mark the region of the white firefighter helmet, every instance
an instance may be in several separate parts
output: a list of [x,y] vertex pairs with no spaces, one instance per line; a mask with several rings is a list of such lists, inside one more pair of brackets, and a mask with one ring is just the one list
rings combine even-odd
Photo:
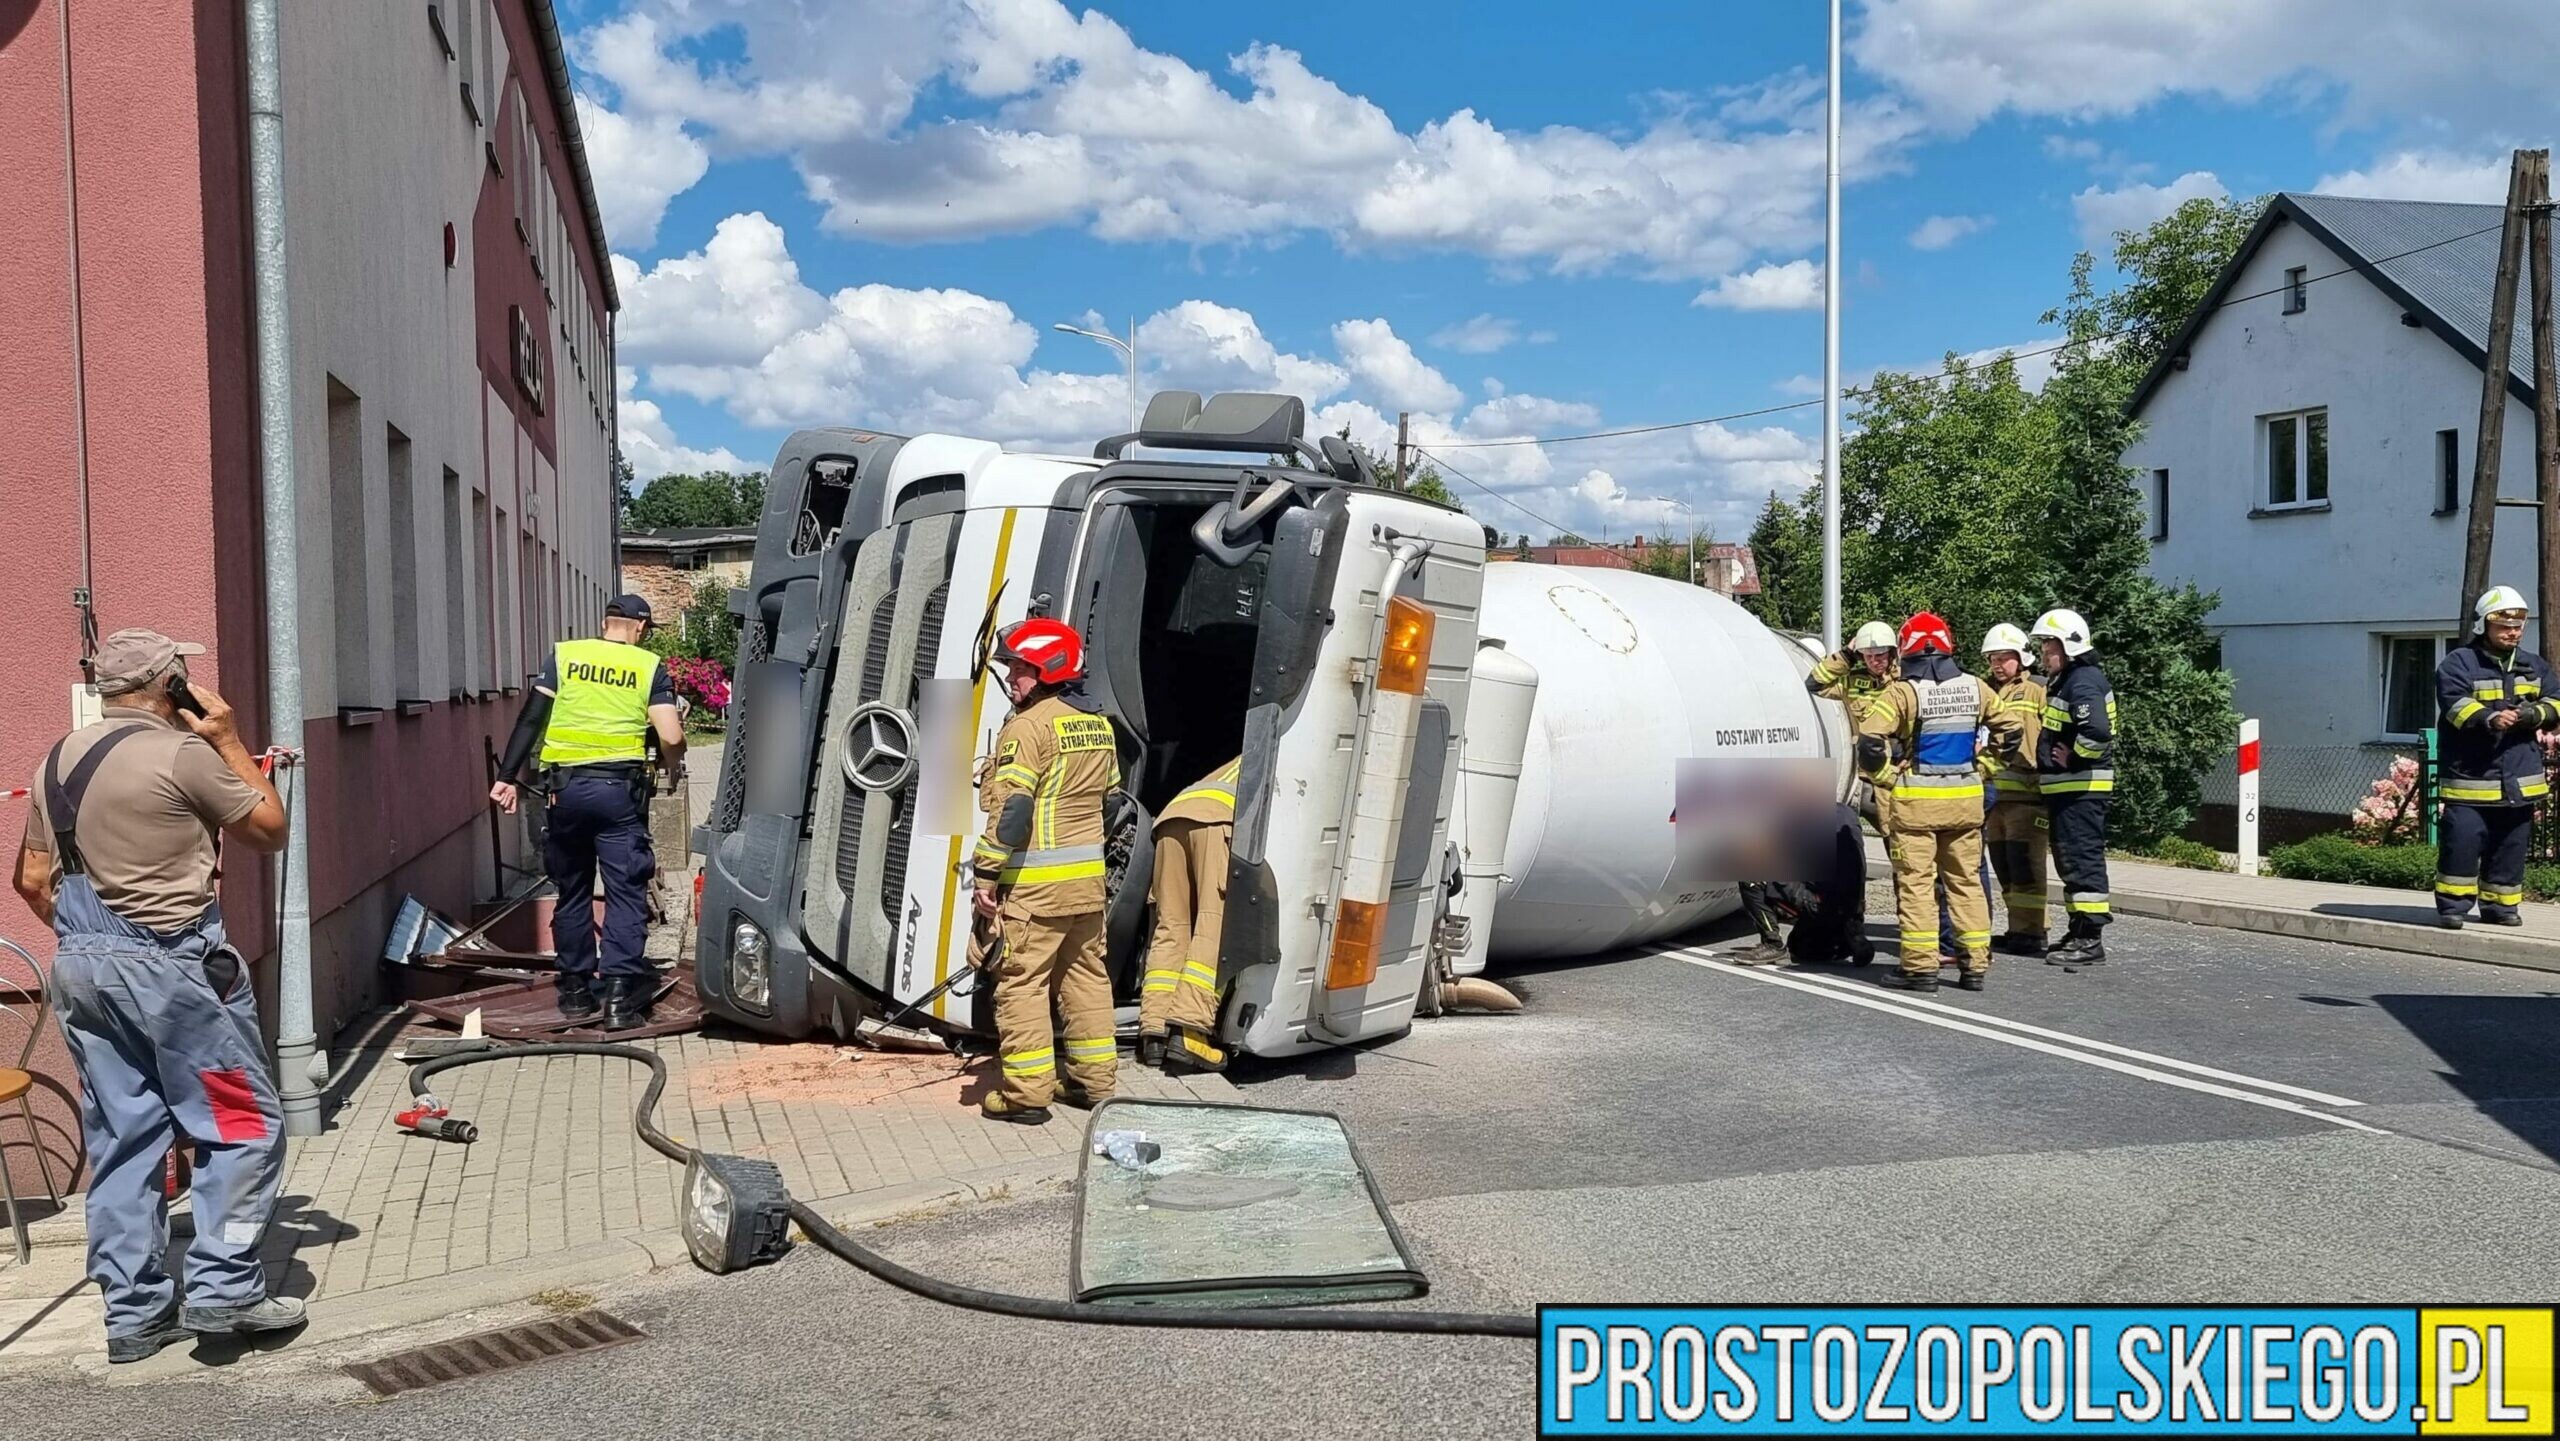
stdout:
[[2063,607],[2044,612],[2030,633],[2037,639],[2051,638],[2061,642],[2066,656],[2076,658],[2089,652],[2094,647],[2088,625],[2078,612]]
[[2518,590],[2510,586],[2500,585],[2492,587],[2480,596],[2475,606],[2475,618],[2485,621],[2494,614],[2511,611],[2530,614],[2528,602]]
[[1858,651],[1896,649],[1897,641],[1893,629],[1884,622],[1877,620],[1862,625],[1853,636],[1850,642],[1850,649]]
[[2030,654],[2028,636],[2013,624],[2001,623],[1993,626],[1986,632],[1981,648],[1983,654],[1990,655],[2005,652],[2014,652],[2024,659]]

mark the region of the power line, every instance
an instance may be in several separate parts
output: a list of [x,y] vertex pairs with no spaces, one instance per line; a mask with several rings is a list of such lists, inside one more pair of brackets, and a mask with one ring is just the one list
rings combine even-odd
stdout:
[[[1443,442],[1439,449],[1469,449],[1545,445],[1652,434],[1802,410],[1824,404],[1820,396],[1811,399],[1690,420],[1555,436]],[[2088,337],[2066,339],[2050,345],[2023,351],[2005,351],[1985,362],[1965,362],[1914,378],[1928,383],[1959,378],[2006,358],[2014,362],[2053,354],[2076,346],[2123,338],[2134,333],[2133,326]],[[2377,266],[2501,230],[2503,219],[2498,223],[2371,261]],[[2210,308],[2219,309],[2292,291],[2297,287],[2291,282],[2261,291],[2223,298]],[[2358,266],[2351,265],[2318,275],[2304,277],[2303,286],[2358,273]],[[1842,399],[1865,398],[1873,394],[1869,387],[1844,388]]]
[[1503,493],[1477,480],[1425,447],[1413,446],[1414,453],[1432,459],[1438,466],[1467,484],[1506,504],[1546,526],[1551,534],[1560,535],[1572,534],[1571,529],[1548,519]]

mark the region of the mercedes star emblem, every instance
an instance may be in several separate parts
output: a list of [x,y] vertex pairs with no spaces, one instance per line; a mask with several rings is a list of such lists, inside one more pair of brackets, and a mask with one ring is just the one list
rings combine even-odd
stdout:
[[886,702],[875,701],[859,707],[847,722],[844,734],[843,766],[848,782],[863,790],[873,792],[890,791],[904,784],[915,770],[914,721],[905,711]]

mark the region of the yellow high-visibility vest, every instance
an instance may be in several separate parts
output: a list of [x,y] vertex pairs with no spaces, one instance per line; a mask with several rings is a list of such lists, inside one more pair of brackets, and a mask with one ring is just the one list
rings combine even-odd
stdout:
[[579,639],[559,643],[555,649],[554,679],[558,682],[541,752],[541,763],[554,767],[607,762],[631,762],[645,759],[645,738],[649,729],[648,700],[660,658],[645,648],[598,639]]

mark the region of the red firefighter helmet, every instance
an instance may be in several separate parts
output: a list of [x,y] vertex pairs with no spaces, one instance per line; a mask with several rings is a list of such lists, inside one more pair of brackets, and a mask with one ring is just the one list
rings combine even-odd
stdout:
[[1033,617],[1012,625],[1000,633],[994,655],[995,661],[1028,667],[1043,685],[1061,685],[1084,677],[1084,645],[1079,633],[1065,622],[1045,617]]
[[1924,611],[1914,615],[1904,623],[1899,636],[1899,648],[1905,655],[1934,653],[1953,656],[1954,652],[1953,638],[1947,623],[1936,614]]

